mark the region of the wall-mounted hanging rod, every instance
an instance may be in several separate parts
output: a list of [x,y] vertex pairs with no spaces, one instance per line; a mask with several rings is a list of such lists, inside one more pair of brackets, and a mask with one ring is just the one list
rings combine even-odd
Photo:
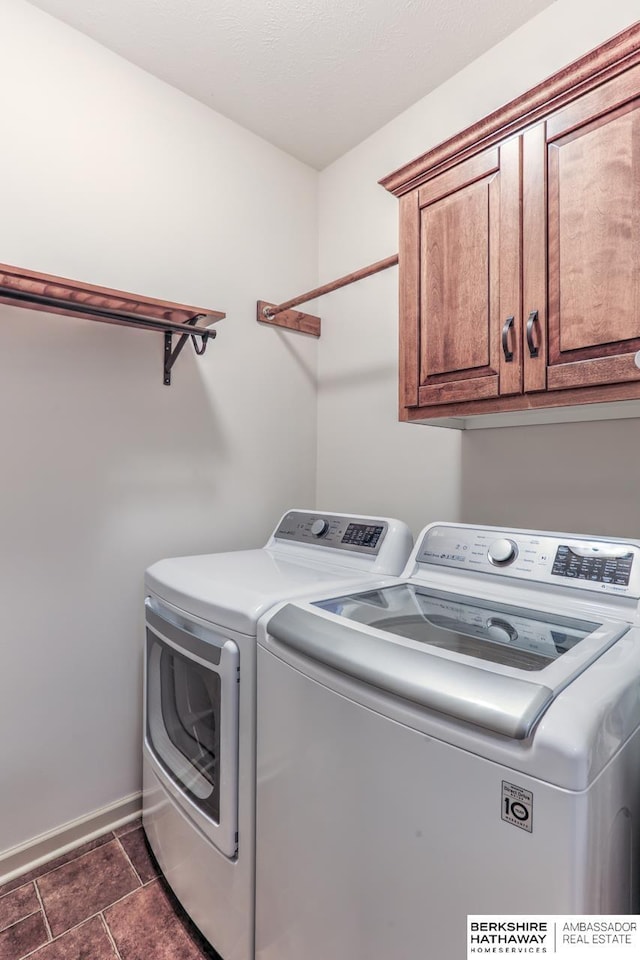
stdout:
[[263,322],[296,330],[320,337],[320,318],[291,309],[296,306],[310,301],[398,264],[400,255],[396,254],[354,272],[336,280],[323,285],[311,291],[277,305],[262,301],[258,301],[257,310],[257,320]]
[[[171,382],[171,368],[190,337],[197,354],[204,353],[208,340],[215,338],[216,332],[196,325],[200,321],[210,324],[226,316],[221,312],[138,296],[107,288],[103,288],[49,275],[32,272],[0,264],[0,302],[32,309],[62,314],[164,333],[165,345],[163,360],[163,382],[168,386]],[[172,350],[172,339],[175,334],[180,335],[176,345]]]
[[[13,302],[26,306],[33,306],[37,305],[50,308],[52,312],[63,312],[67,314],[77,314],[84,317],[124,325],[132,326],[136,328],[154,330],[162,332],[170,331],[184,335],[184,323],[176,323],[129,313],[125,311],[116,311],[107,309],[94,305],[87,309],[87,304],[15,290],[11,290],[0,286],[0,299],[4,302]],[[200,336],[205,340],[213,331],[197,328],[190,331],[190,336]],[[185,322],[191,323],[204,317],[203,313]]]

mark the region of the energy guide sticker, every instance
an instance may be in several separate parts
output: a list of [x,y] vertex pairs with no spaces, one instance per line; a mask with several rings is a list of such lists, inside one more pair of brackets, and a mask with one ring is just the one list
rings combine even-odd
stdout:
[[467,916],[467,960],[479,960],[484,957],[553,957],[562,960],[628,960],[640,957],[640,916],[616,915]]

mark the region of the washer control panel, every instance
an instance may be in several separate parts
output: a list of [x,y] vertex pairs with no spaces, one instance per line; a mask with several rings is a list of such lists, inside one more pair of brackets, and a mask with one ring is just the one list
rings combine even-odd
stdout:
[[584,579],[594,582],[607,583],[612,583],[623,586],[629,585],[634,556],[633,552],[629,551],[621,554],[592,554],[575,546],[559,545],[554,558],[552,574],[560,577]]
[[640,545],[629,541],[598,540],[567,535],[437,524],[427,529],[416,555],[417,564],[433,564],[535,581],[582,588],[588,590],[636,597],[640,597]]
[[317,514],[291,510],[282,520],[274,535],[278,539],[316,545],[349,551],[355,551],[373,556],[378,554],[389,525],[384,521],[355,517],[338,516],[329,514]]

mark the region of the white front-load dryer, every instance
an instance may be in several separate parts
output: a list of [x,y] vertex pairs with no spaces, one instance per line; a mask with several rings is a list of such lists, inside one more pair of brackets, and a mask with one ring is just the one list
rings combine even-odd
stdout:
[[224,960],[254,960],[255,858],[256,627],[258,619],[277,602],[319,591],[357,589],[381,575],[401,573],[411,551],[412,537],[405,524],[392,519],[292,510],[283,516],[264,548],[162,560],[147,569],[143,763],[143,827],[165,877],[192,920]]

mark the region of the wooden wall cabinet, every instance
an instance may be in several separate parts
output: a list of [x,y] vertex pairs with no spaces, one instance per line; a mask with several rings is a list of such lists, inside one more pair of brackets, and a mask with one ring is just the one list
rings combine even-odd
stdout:
[[625,400],[640,400],[640,25],[635,26],[491,116],[380,181],[400,199],[400,419],[432,422],[474,417],[487,414],[532,411]]

